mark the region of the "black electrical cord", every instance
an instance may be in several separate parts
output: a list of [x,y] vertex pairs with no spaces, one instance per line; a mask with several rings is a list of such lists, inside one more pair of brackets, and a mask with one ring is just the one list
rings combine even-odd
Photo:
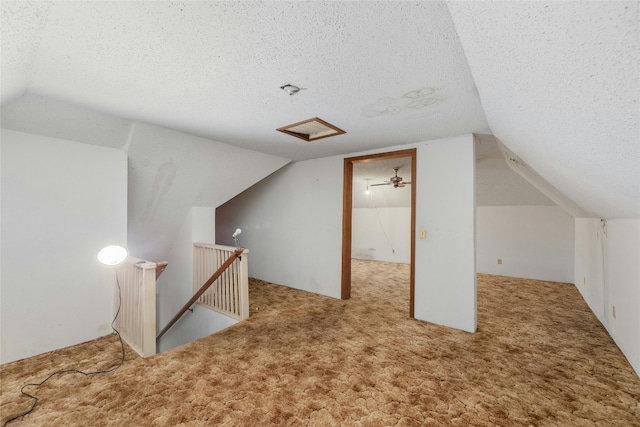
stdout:
[[119,306],[111,324],[112,329],[119,339],[121,347],[121,359],[116,365],[108,369],[89,372],[85,372],[80,370],[74,369],[59,370],[51,374],[42,381],[38,383],[29,383],[21,387],[20,392],[33,400],[31,407],[25,412],[15,415],[3,423],[3,427],[5,427],[12,422],[31,413],[34,409],[39,401],[38,397],[24,391],[25,388],[32,386],[38,387],[47,382],[48,380],[57,375],[62,375],[70,373],[75,373],[87,376],[112,372],[119,368],[123,364],[125,357],[125,350],[122,338],[119,332],[114,325],[117,318],[120,312],[122,302],[121,297],[121,288],[119,282],[118,276],[116,271],[116,283],[118,288]]

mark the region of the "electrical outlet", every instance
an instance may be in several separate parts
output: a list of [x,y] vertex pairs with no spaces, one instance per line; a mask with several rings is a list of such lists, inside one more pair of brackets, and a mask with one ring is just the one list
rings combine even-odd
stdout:
[[497,264],[500,265],[502,264],[502,259],[500,258],[497,259]]
[[616,317],[616,310],[615,305],[612,305],[612,315],[615,320]]

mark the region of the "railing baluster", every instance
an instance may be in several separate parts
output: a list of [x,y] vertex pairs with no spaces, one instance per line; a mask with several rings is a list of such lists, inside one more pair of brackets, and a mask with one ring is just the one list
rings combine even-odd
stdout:
[[[199,298],[197,302],[214,310],[238,319],[248,318],[248,309],[244,309],[245,299],[243,293],[248,294],[248,279],[241,274],[248,260],[247,255],[249,251],[245,250],[240,258],[236,259],[217,279],[205,293]],[[200,284],[205,281],[235,252],[236,248],[226,246],[195,243],[194,248],[194,293],[199,288]]]
[[228,294],[227,290],[228,280],[228,270],[229,272],[228,268],[223,274],[221,277],[222,279],[221,290],[222,300],[222,304],[221,308],[225,311],[229,311],[227,303],[228,303]]
[[193,304],[199,301],[202,296],[217,280],[224,271],[243,253],[244,249],[237,249],[216,271],[200,288],[178,312],[161,331],[156,338],[156,341],[160,339],[181,317]]
[[236,315],[240,315],[239,308],[239,298],[238,289],[239,281],[238,268],[238,264],[237,262],[234,266],[234,272],[233,270],[234,278],[234,285],[233,289],[234,301],[234,312]]
[[118,303],[120,309],[114,325],[123,339],[132,348],[142,356],[146,357],[156,353],[155,338],[155,302],[156,264],[144,261],[130,256],[123,265],[118,268],[117,273],[119,289],[115,289],[116,294],[114,300],[114,314],[118,307]]

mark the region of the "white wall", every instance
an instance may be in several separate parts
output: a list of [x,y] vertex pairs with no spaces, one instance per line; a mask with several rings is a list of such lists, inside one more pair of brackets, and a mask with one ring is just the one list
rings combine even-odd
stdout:
[[191,207],[196,206],[218,206],[256,182],[286,164],[290,160],[245,149],[160,126],[139,121],[125,119],[43,96],[28,94],[2,107],[2,127],[14,130],[96,145],[120,148],[128,157],[129,170],[128,179],[128,246],[134,256],[152,261],[159,261],[166,258]]
[[[490,207],[477,207],[477,252],[476,256],[478,272],[516,277],[572,283],[574,279],[574,218],[557,206],[494,206]],[[502,259],[502,264],[498,264],[497,259]]]
[[[193,249],[192,229],[193,219],[193,209],[188,213],[166,260],[169,264],[158,280],[156,289],[157,317],[157,329],[158,333],[164,328],[183,305],[187,302],[192,295]],[[180,344],[180,337],[176,337],[174,329],[168,331],[158,343],[158,351],[162,351]],[[185,316],[190,314],[186,312]]]
[[230,236],[236,227],[243,228],[240,244],[251,251],[250,275],[275,283],[339,298],[341,287],[341,260],[343,165],[344,157],[418,147],[417,225],[429,231],[428,239],[416,243],[416,303],[415,312],[417,318],[469,331],[476,330],[474,232],[474,162],[473,137],[469,135],[461,137],[348,155],[291,163],[217,209],[217,244],[232,244]]
[[604,310],[605,303],[604,280],[604,236],[600,219],[594,218],[575,218],[575,227],[574,282],[577,288],[589,306],[601,323],[606,324],[607,320]]
[[[215,243],[215,208],[203,207],[193,207],[190,211],[167,258],[168,266],[158,282],[157,292],[158,334],[193,295],[193,243]],[[206,336],[237,323],[235,319],[226,316],[204,307],[196,303],[192,306],[193,312],[187,311],[183,316],[160,340],[158,344],[158,351],[164,351]]]
[[592,310],[603,324],[635,370],[640,376],[640,219],[616,219],[604,221],[592,218],[576,219],[576,257],[575,280],[576,285]]
[[640,376],[640,219],[615,219],[606,221],[605,230],[605,287],[604,310],[607,321],[607,329],[616,343]]
[[352,215],[352,257],[358,259],[365,259],[401,263],[410,263],[411,225],[411,207],[393,207],[387,208],[381,207],[379,208],[353,208]]
[[640,219],[615,219],[607,221],[606,228],[607,236],[606,243],[607,259],[606,272],[606,300],[608,304],[604,309],[609,311],[608,331],[611,335],[636,371],[640,376]]
[[125,147],[129,155],[129,245],[134,256],[156,262],[166,257],[188,213],[193,206],[216,207],[289,162],[289,160],[248,150],[154,125],[136,122],[131,128],[131,132]]
[[[353,193],[352,202],[352,208],[359,208],[390,207],[411,207],[411,195],[410,184],[403,188],[394,188],[386,185],[378,186],[370,186],[368,195],[366,191],[369,183],[374,183],[371,181],[364,181],[356,177],[357,169],[361,169],[362,164],[371,165],[378,163],[389,164],[390,160],[379,160],[371,162],[354,164],[354,176],[352,192]],[[409,166],[405,165],[401,174],[407,182],[412,173],[407,170]],[[386,176],[380,179],[381,182],[390,179]],[[397,158],[390,161],[402,161]],[[407,158],[406,162],[410,162]]]
[[216,227],[217,243],[232,245],[231,235],[236,228],[241,228],[240,245],[250,250],[249,275],[271,282],[339,298],[341,287],[342,199],[343,157],[331,157],[291,163],[235,198],[228,205],[218,208],[217,215],[219,222]]
[[126,245],[127,211],[127,159],[123,151],[2,129],[1,141],[2,161],[1,174],[2,221],[1,252],[1,338],[0,361],[4,363],[90,340],[111,333],[114,271],[98,262],[95,254],[107,244]]
[[608,329],[611,335],[639,375],[640,375],[640,219],[616,219],[606,221],[606,240],[606,293],[607,293],[605,310],[610,310],[608,325]]
[[477,329],[475,249],[475,160],[473,135],[454,138],[427,142],[418,145],[416,220],[417,234],[423,228],[426,232],[426,239],[416,239],[415,318],[472,332]]

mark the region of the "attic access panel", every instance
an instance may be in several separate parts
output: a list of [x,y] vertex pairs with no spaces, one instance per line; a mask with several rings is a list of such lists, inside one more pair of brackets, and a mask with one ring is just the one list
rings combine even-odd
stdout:
[[276,129],[276,130],[304,140],[309,141],[314,141],[320,139],[347,133],[345,131],[319,118],[315,117],[310,119],[299,122]]

